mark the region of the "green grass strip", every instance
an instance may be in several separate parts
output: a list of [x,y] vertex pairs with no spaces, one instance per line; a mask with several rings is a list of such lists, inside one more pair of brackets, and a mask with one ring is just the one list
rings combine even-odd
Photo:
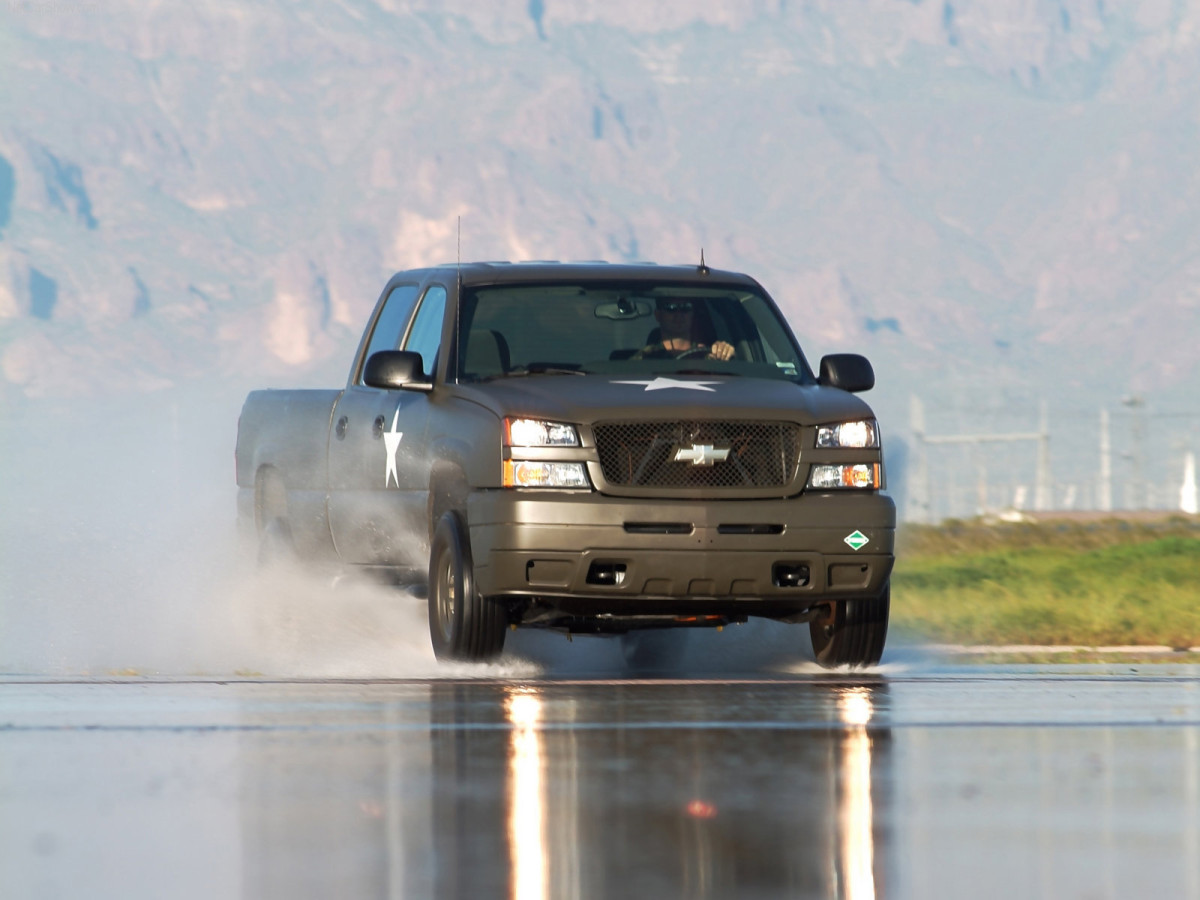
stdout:
[[1013,526],[952,522],[938,528],[912,528],[901,531],[893,587],[891,627],[898,637],[943,643],[1111,646],[1116,645],[1162,645],[1179,648],[1200,646],[1200,523],[1187,519],[1172,519],[1154,524],[1118,522],[1025,523]]

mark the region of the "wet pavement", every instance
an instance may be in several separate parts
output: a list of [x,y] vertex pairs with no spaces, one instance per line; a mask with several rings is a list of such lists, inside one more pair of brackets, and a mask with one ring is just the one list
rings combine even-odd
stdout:
[[372,897],[738,897],[1200,897],[1200,672],[1189,666],[1019,667],[897,666],[866,675],[797,671],[717,679],[511,677],[401,680],[0,679],[0,897],[240,898]]

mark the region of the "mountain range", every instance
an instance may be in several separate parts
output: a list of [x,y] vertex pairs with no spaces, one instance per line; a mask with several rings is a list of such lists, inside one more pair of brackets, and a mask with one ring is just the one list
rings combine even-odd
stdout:
[[[1170,465],[1200,434],[1200,364],[1200,3],[1190,0],[708,0],[684,4],[547,0],[102,0],[0,0],[0,405],[230,378],[267,385],[340,384],[364,320],[390,271],[459,258],[698,262],[753,273],[780,302],[812,360],[828,352],[863,351],[878,371],[876,407],[899,435],[908,425],[908,395],[922,396],[933,431],[978,427],[964,411],[980,410],[992,427],[1028,430],[1043,399],[1070,421],[1132,399],[1177,418],[1160,450]],[[1078,444],[1092,449],[1097,426],[1088,422]]]

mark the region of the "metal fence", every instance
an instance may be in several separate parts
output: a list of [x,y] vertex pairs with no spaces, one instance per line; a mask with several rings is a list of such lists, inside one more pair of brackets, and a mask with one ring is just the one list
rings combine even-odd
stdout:
[[1091,411],[1053,405],[1045,401],[992,408],[927,407],[920,398],[911,397],[909,435],[896,460],[889,459],[889,478],[904,521],[927,523],[978,516],[1019,517],[1022,513],[1170,511],[1197,513],[1196,455],[1200,448],[1200,411],[1155,410],[1141,397],[1127,398],[1119,407]]

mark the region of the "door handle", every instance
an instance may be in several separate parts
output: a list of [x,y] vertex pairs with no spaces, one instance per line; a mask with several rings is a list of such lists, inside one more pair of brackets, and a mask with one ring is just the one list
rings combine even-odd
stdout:
[[373,424],[373,437],[376,439],[380,439],[384,432],[385,418],[381,415],[376,417]]
[[348,417],[343,416],[338,419],[335,428],[335,435],[338,440],[344,440],[347,432],[348,422]]

